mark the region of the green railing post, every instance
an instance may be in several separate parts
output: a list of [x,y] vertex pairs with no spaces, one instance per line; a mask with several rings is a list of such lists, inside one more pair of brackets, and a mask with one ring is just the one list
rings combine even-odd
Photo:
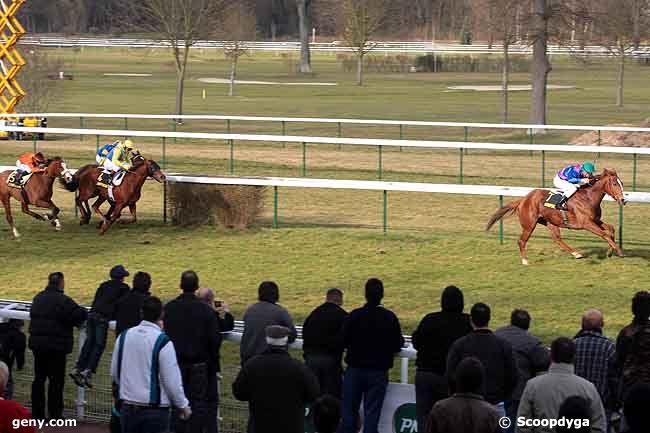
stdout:
[[382,167],[383,163],[382,158],[382,150],[383,146],[378,146],[378,179],[381,180],[382,178]]
[[[80,117],[80,129],[84,129],[84,118],[82,117]],[[80,141],[83,141],[83,136],[84,138],[83,134],[80,134]]]
[[387,215],[387,191],[383,189],[383,231],[384,235],[386,235],[388,226]]
[[230,153],[229,168],[230,176],[234,174],[235,167],[234,166],[234,140],[230,139],[229,141]]
[[623,206],[619,204],[619,245],[622,249],[623,247],[623,222],[624,218],[623,211]]
[[464,162],[463,158],[464,158],[463,148],[459,148],[459,183],[463,185],[464,177]]
[[[173,131],[174,133],[177,132],[177,124],[175,120],[173,120],[172,123],[173,127]],[[175,136],[173,139],[174,144],[176,144],[177,140],[177,139]]]
[[[469,127],[465,126],[464,129],[464,142],[469,142]],[[464,150],[465,154],[467,154],[469,153],[468,149],[466,149]]]
[[[286,136],[286,123],[283,119],[281,122],[282,124],[282,136]],[[282,144],[283,148],[286,147],[286,142],[283,142]]]
[[543,149],[541,152],[541,187],[543,188],[545,185],[545,152]]
[[[535,141],[534,137],[533,128],[529,129],[529,142],[532,146],[533,145]],[[529,157],[532,157],[533,155],[533,151],[531,150],[529,150]]]
[[98,134],[96,137],[96,153],[99,149],[100,143],[100,137]]
[[306,166],[307,162],[306,155],[306,144],[304,141],[302,144],[302,161],[301,174],[303,177],[306,176],[307,168]]
[[[502,218],[499,222],[499,236],[500,244],[503,245],[504,241],[504,231],[503,220]],[[503,201],[503,197],[501,194],[499,197],[499,208],[501,208],[504,206]]]
[[273,228],[278,228],[278,186],[274,186],[274,199],[273,204],[274,202],[273,209]]
[[37,136],[36,134],[32,134],[33,148],[33,153],[37,153]]
[[[601,130],[598,130],[598,134],[597,145],[600,146],[601,146],[602,143]],[[601,155],[601,154],[599,151],[597,157],[600,159]]]
[[[338,122],[338,138],[341,138],[342,136],[342,126],[341,122]],[[338,148],[340,151],[342,147],[340,143],[338,144]]]
[[167,182],[163,182],[163,223],[167,225]]
[[[126,116],[124,119],[124,129],[127,130],[128,130],[128,119]],[[125,139],[128,137],[126,136],[123,138]]]
[[163,170],[166,169],[166,137],[162,137],[162,155],[161,162]]
[[[400,140],[403,140],[404,138],[404,125],[402,124],[399,125]],[[400,153],[402,150],[402,146],[399,147]]]
[[636,192],[637,182],[637,166],[638,156],[635,152],[635,154],[633,154],[633,173],[632,190]]

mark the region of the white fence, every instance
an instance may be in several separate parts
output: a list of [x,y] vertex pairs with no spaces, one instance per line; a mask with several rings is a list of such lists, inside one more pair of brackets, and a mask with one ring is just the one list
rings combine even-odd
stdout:
[[[22,37],[20,43],[26,45],[33,45],[62,48],[79,47],[148,48],[170,48],[169,41],[151,39],[121,38],[81,37],[47,36],[30,36]],[[396,42],[386,41],[374,41],[369,43],[375,52],[420,54],[433,53],[464,54],[501,54],[502,48],[499,44],[494,44],[491,49],[487,44],[478,44],[466,45],[455,43],[442,43],[427,41]],[[549,54],[591,56],[610,56],[611,52],[602,46],[588,45],[583,48],[576,45],[557,45],[553,44],[548,47]],[[260,41],[247,41],[243,43],[247,50],[258,51],[299,51],[301,42],[295,41],[274,42]],[[315,52],[335,53],[340,52],[352,52],[351,48],[341,41],[310,43],[310,49]],[[228,41],[214,40],[200,40],[191,48],[196,49],[223,49]],[[532,45],[524,43],[517,43],[510,47],[511,54],[532,54]],[[650,47],[645,46],[635,51],[630,51],[630,55],[638,55],[650,52]]]
[[650,128],[646,127],[571,125],[551,125],[472,122],[455,122],[371,119],[330,118],[289,117],[273,116],[244,116],[222,115],[190,115],[186,114],[178,115],[140,114],[84,113],[8,113],[2,116],[12,118],[34,117],[86,119],[86,118],[109,119],[154,119],[174,121],[179,120],[204,120],[266,122],[287,123],[309,123],[388,126],[452,127],[465,128],[510,129],[532,131],[544,130],[559,131],[590,131],[613,132],[639,132],[650,133]]

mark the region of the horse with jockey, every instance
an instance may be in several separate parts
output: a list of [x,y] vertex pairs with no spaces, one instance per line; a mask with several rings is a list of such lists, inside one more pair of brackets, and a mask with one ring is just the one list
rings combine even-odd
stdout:
[[119,173],[126,172],[133,167],[133,159],[140,155],[140,151],[136,148],[131,140],[127,139],[123,141],[117,141],[105,145],[98,149],[96,155],[96,161],[102,169],[102,175],[98,180],[98,184],[107,188],[112,185],[114,180]]

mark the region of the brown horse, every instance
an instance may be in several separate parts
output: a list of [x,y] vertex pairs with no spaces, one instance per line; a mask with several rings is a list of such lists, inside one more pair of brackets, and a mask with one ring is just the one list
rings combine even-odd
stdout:
[[[0,174],[0,200],[4,206],[6,219],[12,229],[13,235],[16,239],[21,236],[15,226],[11,210],[10,200],[13,198],[21,203],[22,212],[39,220],[44,220],[48,219],[57,231],[61,230],[61,224],[58,218],[60,210],[52,201],[53,189],[53,183],[55,178],[62,178],[63,182],[71,180],[72,176],[63,159],[57,157],[46,161],[46,171],[32,174],[31,178],[22,189],[12,188],[7,185],[7,180],[13,171],[6,171]],[[29,209],[29,205],[33,205],[41,208],[45,208],[50,210],[46,217],[34,212]]]
[[623,184],[615,171],[606,169],[601,175],[595,176],[589,184],[577,191],[567,203],[566,221],[561,211],[545,207],[544,203],[549,194],[549,190],[535,189],[522,199],[512,202],[498,210],[490,219],[485,230],[488,230],[498,221],[511,214],[517,213],[522,229],[522,233],[518,242],[522,264],[528,265],[528,259],[526,253],[526,244],[538,223],[546,226],[550,231],[552,239],[561,249],[570,253],[577,259],[584,257],[563,241],[560,235],[560,228],[579,230],[586,230],[605,240],[609,245],[608,257],[612,255],[615,250],[619,256],[623,257],[623,251],[615,241],[615,229],[612,225],[604,223],[601,219],[602,211],[600,205],[606,194],[612,197],[621,205],[625,204]]
[[[97,180],[102,170],[98,165],[88,165],[80,168],[70,181],[65,186],[68,191],[77,191],[76,204],[81,213],[80,225],[88,224],[91,217],[91,211],[88,201],[94,197],[98,197],[92,207],[93,211],[101,218],[100,226],[101,230],[100,234],[104,234],[113,223],[118,220],[124,207],[129,207],[133,218],[125,223],[131,223],[136,222],[136,203],[140,199],[142,187],[148,177],[152,177],[159,182],[165,182],[166,176],[156,162],[140,157],[134,160],[134,167],[126,173],[119,186],[113,186],[113,193],[114,200],[110,200],[108,189],[97,186]],[[111,203],[110,211],[105,215],[100,210],[101,205],[107,201]]]

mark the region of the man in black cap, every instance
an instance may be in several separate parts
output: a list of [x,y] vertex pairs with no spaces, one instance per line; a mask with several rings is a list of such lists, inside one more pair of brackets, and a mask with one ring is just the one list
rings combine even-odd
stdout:
[[115,329],[116,339],[123,330],[139,325],[142,320],[142,306],[145,299],[151,296],[150,290],[152,283],[151,276],[145,272],[137,272],[134,276],[131,290],[116,303],[115,314],[116,325]]
[[102,283],[97,290],[89,313],[86,327],[87,335],[76,365],[75,370],[69,375],[78,386],[92,388],[91,379],[96,370],[102,355],[105,349],[109,322],[114,319],[116,303],[129,291],[129,287],[124,281],[125,277],[129,276],[129,272],[121,265],[116,265],[110,271],[110,279]]
[[267,348],[262,354],[253,357],[245,363],[232,386],[233,394],[236,399],[249,402],[250,419],[248,431],[258,433],[303,433],[305,406],[315,400],[319,394],[319,386],[316,376],[301,362],[291,357],[287,350],[290,330],[284,326],[272,325],[265,329]]
[[213,310],[196,296],[199,285],[198,275],[193,271],[189,270],[182,273],[180,285],[183,293],[165,306],[164,325],[165,331],[174,344],[182,378],[184,390],[194,413],[187,423],[179,420],[177,411],[173,411],[172,426],[174,431],[192,433],[217,433],[217,411],[218,397],[216,393],[219,352],[222,340],[217,318]]

